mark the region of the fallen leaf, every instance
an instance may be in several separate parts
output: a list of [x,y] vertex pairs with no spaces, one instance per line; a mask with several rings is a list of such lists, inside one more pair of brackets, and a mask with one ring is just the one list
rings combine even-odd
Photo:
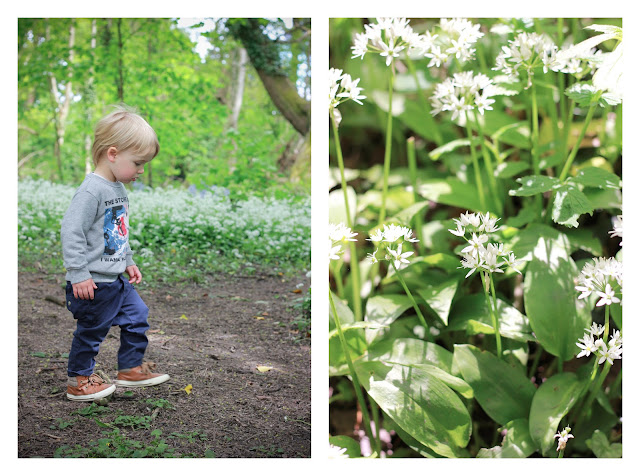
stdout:
[[257,320],[264,320],[265,318],[261,316],[255,316],[253,317]]
[[273,367],[265,366],[257,366],[256,369],[260,372],[265,373],[263,372],[267,372],[273,369]]
[[267,316],[270,314],[267,312],[263,312],[262,314],[263,316]]
[[188,319],[185,314],[182,314],[180,317],[180,319],[187,320],[188,320]]
[[170,295],[166,295],[165,298],[168,301],[172,300],[174,298]]
[[295,293],[302,293],[302,290],[300,289],[296,289],[291,292]]
[[189,384],[184,388],[180,390],[184,390],[187,394],[190,394],[192,392],[192,388],[193,388],[191,384]]

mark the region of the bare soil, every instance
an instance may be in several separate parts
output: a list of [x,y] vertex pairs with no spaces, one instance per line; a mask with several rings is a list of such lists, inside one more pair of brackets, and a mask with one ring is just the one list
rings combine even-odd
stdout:
[[[204,457],[205,451],[218,457],[274,457],[291,458],[310,457],[311,437],[310,364],[310,339],[308,333],[300,331],[296,323],[301,317],[300,310],[292,307],[292,302],[308,290],[309,279],[262,275],[249,277],[217,276],[208,280],[208,284],[181,283],[152,288],[142,284],[135,287],[149,308],[149,344],[145,359],[157,363],[157,371],[169,373],[172,379],[162,385],[129,391],[119,387],[100,414],[84,416],[76,413],[90,404],[69,401],[66,397],[67,362],[75,321],[64,305],[64,276],[37,272],[20,272],[19,276],[18,315],[18,457],[53,457],[56,449],[66,445],[71,448],[97,441],[115,428],[128,438],[146,444],[153,440],[152,431],[158,430],[177,456]],[[114,326],[101,346],[96,368],[115,380],[120,328]],[[149,428],[116,425],[117,416],[150,417]],[[158,408],[146,401],[151,398],[167,400],[174,409]],[[302,282],[301,293],[295,293],[296,285]],[[273,367],[263,373],[257,366]]]

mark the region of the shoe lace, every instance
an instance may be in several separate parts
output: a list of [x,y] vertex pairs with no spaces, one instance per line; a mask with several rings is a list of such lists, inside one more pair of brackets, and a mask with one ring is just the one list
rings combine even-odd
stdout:
[[156,368],[156,364],[153,362],[149,361],[141,363],[141,367],[140,371],[141,373],[150,374]]
[[85,388],[94,385],[100,385],[106,382],[98,375],[94,373],[94,374],[91,375],[87,377],[87,380],[81,380],[78,385],[80,387]]

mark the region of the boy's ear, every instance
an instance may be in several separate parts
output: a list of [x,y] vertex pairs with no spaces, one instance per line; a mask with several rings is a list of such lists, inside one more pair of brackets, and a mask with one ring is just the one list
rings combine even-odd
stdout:
[[108,148],[107,152],[107,156],[108,160],[113,161],[115,160],[117,153],[117,148],[113,146],[112,146]]

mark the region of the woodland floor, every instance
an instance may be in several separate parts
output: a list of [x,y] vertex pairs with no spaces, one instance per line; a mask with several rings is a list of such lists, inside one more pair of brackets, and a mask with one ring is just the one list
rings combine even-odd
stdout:
[[[302,312],[292,306],[293,300],[306,294],[292,294],[297,284],[303,282],[302,293],[308,290],[309,278],[286,278],[275,276],[256,276],[248,277],[218,276],[210,279],[208,284],[172,284],[153,289],[142,285],[135,287],[149,308],[149,345],[144,359],[157,363],[157,371],[169,373],[172,379],[162,385],[129,391],[120,387],[98,412],[86,411],[90,404],[69,401],[66,397],[67,358],[76,322],[64,305],[64,276],[37,272],[20,272],[19,276],[18,305],[18,457],[53,457],[56,449],[65,445],[88,447],[91,441],[96,442],[116,427],[128,439],[147,445],[155,438],[150,432],[158,429],[176,456],[202,457],[207,453],[216,457],[274,457],[291,458],[310,457],[311,438],[310,339],[308,333],[299,331],[296,323]],[[114,326],[101,346],[96,368],[115,380],[120,328]],[[146,415],[147,428],[117,425],[121,416],[131,416],[141,422]],[[173,409],[153,407],[146,399],[162,399],[170,403]],[[258,366],[273,367],[264,373],[257,370]],[[77,414],[84,408],[87,415]]]

